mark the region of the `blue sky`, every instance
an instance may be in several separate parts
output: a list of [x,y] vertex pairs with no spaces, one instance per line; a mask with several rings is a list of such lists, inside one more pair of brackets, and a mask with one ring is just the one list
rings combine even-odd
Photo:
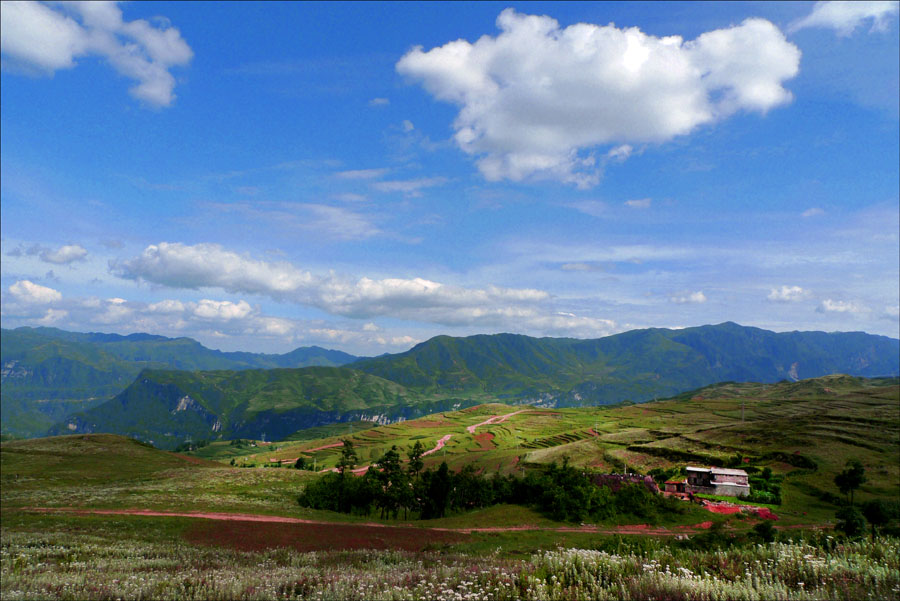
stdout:
[[363,355],[400,351],[432,336],[502,332],[592,338],[641,327],[679,327],[728,321],[775,330],[863,331],[897,337],[900,278],[900,160],[898,3],[324,3],[3,3],[0,153],[2,326],[47,325],[74,330],[191,336],[216,349],[281,352],[312,343]]

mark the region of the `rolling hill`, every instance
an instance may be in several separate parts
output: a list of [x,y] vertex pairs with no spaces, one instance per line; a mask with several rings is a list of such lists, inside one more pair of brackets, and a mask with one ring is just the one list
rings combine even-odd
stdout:
[[126,390],[107,403],[69,415],[48,431],[52,434],[75,432],[110,432],[127,434],[171,448],[187,439],[282,438],[302,428],[356,420],[388,422],[420,416],[430,412],[492,402],[560,407],[583,406],[652,400],[723,381],[772,382],[844,373],[856,376],[893,376],[900,373],[900,340],[860,333],[787,332],[778,333],[726,323],[679,330],[654,329],[638,330],[594,340],[541,338],[507,334],[433,338],[404,353],[360,360],[341,368],[312,367],[299,369],[187,372],[144,371]]
[[341,367],[310,367],[297,369],[201,371],[144,370],[128,388],[109,401],[92,409],[74,414],[50,429],[49,434],[112,432],[148,441],[161,448],[173,448],[186,440],[245,438],[279,440],[301,429],[339,422],[362,420],[388,422],[412,418],[438,411],[472,405],[456,400],[430,400],[398,384],[363,372]]
[[37,436],[72,413],[89,409],[102,403],[125,389],[143,369],[210,370],[230,370],[316,366],[337,366],[352,362],[359,358],[342,352],[316,347],[302,347],[282,355],[219,351],[207,348],[191,338],[171,338],[146,334],[121,335],[97,333],[77,333],[51,328],[3,329],[0,350],[0,381],[2,432],[22,436]]

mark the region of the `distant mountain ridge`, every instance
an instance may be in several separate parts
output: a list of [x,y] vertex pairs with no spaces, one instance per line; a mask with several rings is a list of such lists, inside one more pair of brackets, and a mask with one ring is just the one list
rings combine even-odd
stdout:
[[70,332],[53,328],[22,327],[13,330],[3,329],[0,347],[0,420],[3,432],[26,436],[39,436],[50,426],[75,411],[84,410],[103,402],[125,389],[143,369],[214,370],[230,370],[344,365],[359,358],[353,355],[319,347],[302,347],[281,355],[240,352],[226,352],[210,349],[190,338],[172,338],[142,333],[127,335]]
[[35,433],[100,432],[124,433],[174,446],[180,437],[196,438],[282,436],[302,428],[349,420],[370,419],[384,422],[491,401],[560,407],[648,401],[724,381],[771,382],[811,378],[837,373],[868,377],[900,375],[900,340],[863,333],[775,332],[728,323],[673,330],[656,328],[631,331],[599,339],[537,338],[512,333],[463,337],[437,336],[403,353],[361,359],[338,366],[283,367],[277,364],[357,359],[343,353],[312,347],[277,356],[213,351],[192,340],[142,335],[79,334],[43,328],[3,330],[2,379],[4,433],[14,428],[31,418]]
[[598,339],[538,338],[512,334],[480,335],[462,338],[439,336],[422,343],[404,353],[360,360],[349,366],[428,393],[471,394],[517,402],[528,401],[563,406],[604,404],[630,400],[638,402],[675,394],[724,380],[774,382],[784,379],[796,380],[838,373],[865,376],[900,376],[900,340],[863,333],[786,332],[780,333],[728,323],[673,330],[656,328],[635,330]]
[[480,335],[461,338],[438,336],[403,353],[359,360],[339,368],[316,367],[241,371],[145,371],[125,390],[104,405],[72,414],[49,432],[111,432],[127,434],[171,447],[186,438],[283,437],[298,429],[330,423],[362,419],[386,422],[492,401],[560,407],[648,401],[723,381],[775,382],[842,373],[858,376],[900,376],[900,340],[860,333],[793,332],[777,333],[730,323],[677,330],[659,329],[637,330],[600,339],[540,338],[510,334]]

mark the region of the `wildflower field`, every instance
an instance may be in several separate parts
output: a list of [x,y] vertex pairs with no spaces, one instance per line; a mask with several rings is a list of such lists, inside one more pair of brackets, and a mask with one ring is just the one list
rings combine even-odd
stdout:
[[555,548],[511,558],[501,548],[485,554],[467,551],[465,544],[418,551],[360,549],[304,552],[283,545],[251,551],[184,539],[199,521],[186,518],[159,520],[141,517],[116,518],[17,515],[12,528],[3,528],[0,555],[1,597],[6,601],[25,599],[391,599],[494,600],[533,599],[895,599],[900,593],[900,540],[882,537],[873,542],[839,542],[824,534],[798,540],[705,551],[684,548],[654,539],[581,538],[594,549]]

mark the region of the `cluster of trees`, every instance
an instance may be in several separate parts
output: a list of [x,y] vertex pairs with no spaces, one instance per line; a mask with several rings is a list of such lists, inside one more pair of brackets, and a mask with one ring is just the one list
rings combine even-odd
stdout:
[[408,461],[404,469],[399,451],[395,445],[361,477],[350,476],[359,459],[349,439],[344,444],[337,470],[308,485],[297,500],[304,507],[370,515],[374,509],[383,517],[412,516],[427,519],[442,517],[448,514],[503,503],[533,506],[554,520],[580,522],[589,518],[602,520],[621,514],[631,514],[651,521],[661,513],[680,513],[685,509],[676,501],[652,494],[642,485],[626,485],[613,495],[609,489],[594,486],[584,473],[565,462],[561,465],[551,464],[545,472],[531,472],[524,477],[496,474],[486,478],[469,465],[454,474],[443,461],[436,470],[422,468],[424,448],[419,441],[406,453]]
[[859,460],[851,459],[846,464],[844,470],[834,477],[834,482],[840,491],[847,497],[848,503],[836,512],[837,523],[836,528],[851,537],[859,536],[865,533],[866,524],[869,524],[873,541],[879,527],[883,527],[893,520],[900,519],[900,505],[896,502],[889,502],[882,499],[873,499],[864,503],[858,508],[854,503],[854,492],[866,482],[865,469]]
[[194,451],[204,447],[208,445],[210,441],[206,439],[193,442],[187,441],[175,447],[174,452],[178,453]]
[[750,475],[748,480],[750,486],[751,494],[744,497],[747,501],[779,505],[782,503],[781,492],[781,483],[784,477],[774,475],[771,468],[767,466],[762,469],[758,474]]

